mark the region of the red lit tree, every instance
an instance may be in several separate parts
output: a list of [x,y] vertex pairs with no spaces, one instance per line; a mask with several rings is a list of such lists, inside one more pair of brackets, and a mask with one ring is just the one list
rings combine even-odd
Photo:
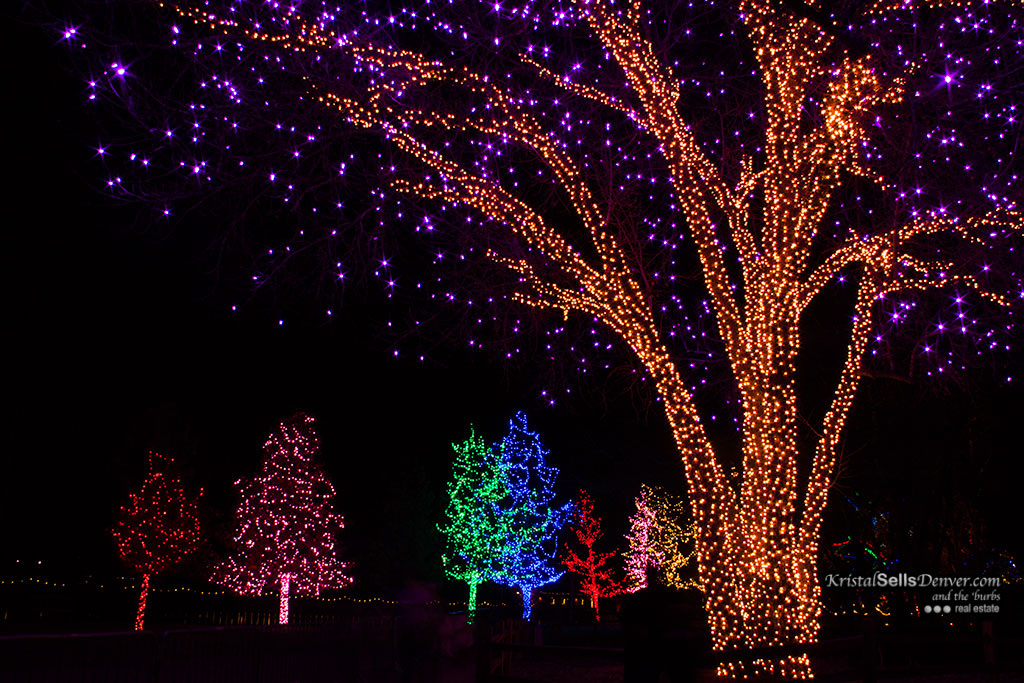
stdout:
[[251,479],[237,482],[241,499],[236,514],[238,529],[234,537],[237,552],[215,567],[211,580],[229,586],[242,595],[257,595],[275,586],[280,590],[279,623],[287,624],[290,593],[319,595],[321,590],[338,589],[348,586],[353,580],[344,572],[348,565],[337,559],[335,533],[344,527],[343,517],[334,512],[330,503],[336,491],[319,464],[312,459],[320,448],[312,417],[299,413],[280,424],[270,435],[264,446],[266,454],[260,473]]
[[612,578],[612,568],[605,565],[616,552],[594,552],[594,545],[603,535],[600,518],[594,516],[594,502],[588,491],[581,489],[570,520],[570,526],[583,550],[579,554],[566,544],[565,548],[568,555],[563,561],[568,570],[581,576],[581,591],[591,598],[594,606],[596,619],[600,622],[599,601],[600,597],[612,597],[620,592],[619,584]]
[[194,498],[185,493],[181,480],[170,472],[173,459],[151,451],[149,455],[149,472],[138,491],[131,492],[129,504],[121,507],[117,526],[112,531],[117,543],[121,559],[143,576],[135,624],[135,630],[142,630],[149,586],[152,577],[181,561],[197,549],[200,538],[200,526],[197,508],[202,491]]

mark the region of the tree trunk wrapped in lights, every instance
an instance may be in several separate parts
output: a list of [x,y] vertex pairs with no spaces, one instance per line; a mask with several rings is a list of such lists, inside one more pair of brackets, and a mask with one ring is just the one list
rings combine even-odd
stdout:
[[[515,274],[518,303],[597,323],[623,344],[655,386],[683,464],[696,531],[697,560],[715,649],[726,650],[815,642],[820,608],[817,562],[821,519],[836,472],[837,449],[869,355],[885,346],[884,336],[907,317],[913,293],[937,288],[1008,306],[1004,291],[1019,291],[1019,268],[1005,281],[991,275],[989,261],[1001,258],[990,246],[1020,234],[1020,174],[1012,164],[1020,116],[1006,94],[1019,87],[1020,38],[999,33],[1020,31],[1019,0],[997,4],[962,0],[737,0],[723,5],[707,25],[725,69],[686,53],[674,61],[661,42],[686,41],[691,29],[659,39],[662,23],[693,10],[692,4],[579,0],[564,7],[485,5],[479,20],[489,34],[487,49],[472,50],[467,38],[477,26],[463,16],[441,19],[439,7],[378,14],[370,7],[347,27],[344,11],[305,14],[297,6],[178,5],[168,40],[200,64],[201,100],[226,112],[216,119],[190,102],[188,136],[168,128],[163,139],[187,145],[166,169],[203,184],[250,160],[233,158],[241,144],[208,144],[215,128],[231,138],[241,112],[285,135],[263,76],[280,83],[290,73],[301,94],[286,103],[290,111],[315,111],[287,159],[261,170],[272,184],[326,133],[325,112],[387,139],[386,171],[410,159],[375,198],[392,192],[488,219],[478,231],[491,259]],[[704,301],[738,396],[742,449],[738,483],[727,477],[733,455],[709,438],[710,413],[700,401],[700,363],[682,360],[677,337],[689,324],[672,325],[675,273],[686,273],[672,254],[682,238],[679,219],[698,262]],[[849,303],[843,354],[823,408],[804,437],[809,413],[797,404],[797,361],[806,360],[800,328],[820,301]],[[547,220],[503,150],[532,155],[539,186],[553,187],[573,220]],[[136,67],[108,59],[106,71],[90,80],[89,96],[126,101]],[[808,657],[797,654],[724,669],[722,673],[809,676]],[[657,214],[646,223],[616,197],[640,182],[671,188],[671,197],[647,195]],[[545,33],[563,29],[585,34],[576,63],[558,61]],[[956,20],[935,25],[937,50],[923,45],[919,22],[945,7]],[[916,106],[935,93],[958,101],[929,120],[915,118]],[[964,160],[965,111],[977,111],[975,141],[985,154]],[[979,43],[972,67],[947,46],[962,34]],[[955,328],[984,342],[985,331],[961,310]],[[946,328],[942,321],[918,351],[931,359]],[[750,102],[720,97],[736,79]],[[126,173],[111,173],[110,187],[132,192]],[[281,184],[284,200],[296,207],[306,195]],[[427,26],[433,42],[409,40],[407,30]],[[514,238],[517,249],[491,237],[497,227]],[[132,174],[151,161],[131,151]],[[970,75],[978,97],[959,94]],[[602,112],[572,118],[566,107]],[[64,34],[77,47],[76,28]]]

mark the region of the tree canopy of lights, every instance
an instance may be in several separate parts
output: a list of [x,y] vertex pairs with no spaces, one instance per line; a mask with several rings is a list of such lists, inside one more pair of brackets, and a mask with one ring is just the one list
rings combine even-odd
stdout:
[[624,556],[625,575],[625,592],[634,592],[647,586],[648,571],[652,570],[663,585],[677,589],[700,587],[692,577],[687,576],[686,568],[691,565],[694,554],[695,529],[692,523],[686,523],[687,506],[684,500],[660,488],[642,485],[640,495],[635,499],[636,509],[630,520],[630,528],[626,535],[627,547]]
[[[630,356],[636,385],[657,395],[681,458],[697,533],[697,556],[714,648],[721,650],[814,642],[821,609],[818,563],[821,525],[845,424],[864,376],[950,377],[975,360],[1004,362],[1014,337],[1014,314],[1024,296],[1020,260],[1022,174],[1019,155],[1024,19],[1020,0],[734,0],[643,3],[639,0],[304,4],[183,1],[151,4],[154,30],[183,69],[146,71],[154,40],[106,36],[104,18],[60,29],[73,57],[85,62],[85,96],[105,112],[127,112],[124,137],[98,144],[109,190],[120,197],[160,197],[158,216],[173,215],[173,199],[244,186],[241,217],[253,197],[272,197],[293,212],[288,234],[274,233],[252,278],[257,288],[292,264],[312,265],[341,298],[353,263],[367,263],[386,298],[405,292],[463,316],[474,351],[494,340],[510,358],[533,346],[557,368],[575,364],[588,378],[610,368],[616,350]],[[812,673],[806,655],[723,667],[722,673],[804,678]],[[540,345],[519,342],[527,307],[543,325]],[[391,249],[423,245],[426,262],[405,270]],[[485,278],[466,269],[473,262],[498,267]],[[799,369],[816,377],[813,386],[799,384]]]
[[172,473],[173,462],[172,458],[150,451],[148,458],[148,473],[140,488],[129,494],[129,502],[120,509],[117,525],[112,532],[117,544],[121,560],[141,574],[142,580],[134,630],[143,630],[147,597],[151,578],[179,563],[198,548],[200,541],[200,524],[198,512],[198,502],[202,490],[194,498],[187,494],[180,479]]
[[569,525],[576,537],[580,552],[566,544],[565,549],[566,555],[563,562],[567,569],[580,577],[581,591],[591,599],[595,612],[596,621],[600,621],[599,599],[603,597],[611,597],[619,594],[620,586],[613,576],[614,567],[608,564],[610,559],[617,555],[616,551],[595,552],[594,546],[604,536],[601,527],[601,518],[594,515],[594,501],[588,491],[582,489],[573,507]]
[[314,458],[320,447],[313,417],[300,413],[284,421],[270,434],[264,446],[265,455],[260,472],[255,477],[237,482],[240,501],[236,513],[237,530],[234,536],[235,553],[214,568],[211,580],[230,587],[241,595],[258,595],[275,588],[279,590],[279,624],[289,623],[289,595],[319,595],[322,590],[342,589],[353,583],[347,572],[348,565],[337,558],[336,536],[344,526],[343,518],[333,510],[334,486]]
[[485,440],[471,431],[470,437],[462,444],[453,444],[454,456],[452,467],[452,477],[447,486],[447,502],[442,523],[437,526],[446,539],[441,561],[445,574],[450,579],[467,582],[469,589],[467,609],[472,619],[476,609],[477,588],[483,582],[491,579],[500,563],[501,551],[498,543],[504,536],[504,519],[497,504],[507,495],[506,472],[503,462]]
[[528,430],[526,414],[519,412],[510,421],[509,430],[499,447],[507,488],[503,497],[497,504],[498,512],[502,520],[501,555],[500,564],[493,577],[496,582],[520,589],[522,596],[524,620],[531,617],[532,593],[535,588],[554,582],[564,574],[556,561],[558,546],[558,535],[571,513],[571,503],[556,505],[554,487],[558,470],[545,464],[549,453],[537,434]]

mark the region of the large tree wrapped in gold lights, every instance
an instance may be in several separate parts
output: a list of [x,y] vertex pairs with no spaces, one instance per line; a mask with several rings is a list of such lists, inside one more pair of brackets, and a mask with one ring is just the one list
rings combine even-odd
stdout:
[[[402,8],[373,2],[327,6],[184,1],[153,7],[162,42],[188,64],[175,87],[194,80],[195,89],[184,102],[159,108],[133,144],[101,151],[113,192],[145,196],[149,182],[181,180],[185,193],[243,182],[293,210],[298,227],[271,245],[253,279],[257,285],[322,253],[317,290],[343,285],[350,270],[336,254],[354,245],[389,298],[397,291],[429,291],[431,300],[456,307],[473,326],[469,347],[484,346],[489,324],[509,341],[524,325],[503,325],[493,306],[511,300],[558,321],[542,356],[576,359],[593,376],[605,349],[622,348],[661,402],[685,471],[713,645],[719,651],[812,643],[820,631],[819,536],[845,425],[864,375],[902,372],[871,360],[902,340],[914,349],[909,371],[945,376],[962,364],[953,348],[965,341],[968,355],[1003,349],[1007,328],[986,323],[986,316],[1019,298],[1021,251],[998,246],[1019,239],[1022,170],[1013,145],[1020,134],[1022,12],[1020,0],[736,0],[730,3],[613,1],[426,3]],[[131,94],[160,97],[144,62],[101,47],[87,90],[89,97],[143,111]],[[809,657],[799,651],[721,669],[723,673],[809,676]],[[402,280],[392,251],[432,241],[429,260]],[[471,262],[499,267],[486,278],[448,277]],[[86,42],[83,27],[63,31],[76,56]],[[574,326],[592,342],[558,347]],[[473,286],[508,286],[503,294],[471,295]],[[717,438],[716,424],[738,428],[739,438]],[[369,200],[357,203],[354,188],[370,183]],[[343,129],[357,142],[334,144]]]

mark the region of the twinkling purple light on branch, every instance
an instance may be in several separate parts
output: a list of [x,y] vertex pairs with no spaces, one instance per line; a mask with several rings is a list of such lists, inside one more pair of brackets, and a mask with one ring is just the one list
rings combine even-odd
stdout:
[[[237,196],[235,229],[262,250],[251,277],[252,292],[307,272],[322,295],[322,317],[337,317],[343,293],[359,286],[376,291],[387,326],[398,339],[410,328],[460,325],[464,346],[509,358],[539,357],[584,379],[613,376],[661,402],[685,467],[714,647],[764,647],[815,640],[818,630],[817,542],[844,426],[864,375],[944,378],[1011,357],[1022,293],[1020,111],[1024,80],[1024,12],[1017,1],[915,0],[648,3],[603,1],[296,5],[227,1],[153,7],[151,27],[168,63],[148,71],[144,41],[85,40],[102,22],[60,32],[84,68],[85,97],[107,117],[126,112],[138,122],[93,147],[112,194],[154,199],[160,213],[193,196]],[[739,489],[728,481],[713,438],[720,426],[742,433],[743,473]],[[810,676],[809,658],[796,655],[728,674]],[[822,405],[797,412],[797,366],[829,389]],[[557,405],[578,383],[565,380],[540,389],[541,400]],[[271,205],[285,218],[262,230],[249,227]],[[424,304],[403,322],[396,304],[411,299]],[[817,440],[804,454],[807,419]],[[395,346],[397,359],[426,355]]]
[[[670,172],[628,106],[632,96],[606,46],[580,41],[587,33],[586,8],[543,3],[402,6],[388,11],[322,4],[316,8],[226,2],[205,4],[188,14],[165,9],[153,23],[185,73],[180,99],[162,101],[140,138],[99,144],[99,157],[110,169],[106,183],[114,194],[161,197],[158,213],[170,215],[165,196],[184,198],[208,187],[250,186],[253,178],[265,178],[258,192],[297,212],[300,230],[280,237],[250,281],[260,288],[268,280],[313,247],[327,255],[343,251],[351,228],[344,207],[361,185],[347,182],[352,170],[383,183],[369,192],[372,221],[360,260],[378,262],[371,275],[386,298],[399,292],[429,297],[472,328],[468,349],[491,349],[496,337],[508,359],[522,355],[522,343],[513,340],[535,326],[509,324],[507,296],[476,297],[455,265],[485,256],[486,246],[441,234],[452,221],[489,230],[487,221],[453,203],[425,205],[395,193],[388,180],[407,170],[407,161],[392,147],[384,154],[338,147],[337,123],[313,101],[325,84],[317,81],[343,66],[362,87],[387,89],[403,77],[385,64],[352,57],[352,46],[413,41],[440,57],[457,50],[486,53],[485,72],[508,86],[507,92],[549,128],[556,144],[576,155],[585,172],[609,180],[598,184],[610,218],[632,214],[641,222],[635,238],[650,262],[646,280],[662,301],[657,307],[668,340],[689,363],[690,389],[701,394],[719,386],[723,359],[709,311],[693,300],[691,279],[683,277],[690,251]],[[886,224],[873,216],[894,211],[904,219],[974,209],[980,204],[1010,208],[1021,194],[1020,169],[1012,142],[1020,133],[1020,85],[1012,69],[1021,60],[1019,19],[995,3],[962,3],[946,13],[864,13],[841,18],[878,53],[895,76],[907,76],[912,109],[879,112],[863,145],[864,178],[886,177],[886,192],[866,184],[835,205],[832,239]],[[699,144],[727,172],[735,172],[744,157],[764,153],[762,106],[748,96],[756,90],[757,69],[737,29],[738,13],[726,4],[696,3],[673,18],[676,31],[661,57],[679,71],[681,101],[700,118],[714,113],[717,122]],[[950,309],[933,306],[915,316],[879,315],[870,353],[889,356],[890,342],[931,337],[931,344],[908,343],[917,352],[910,364],[929,374],[969,365],[966,354],[1006,353],[1007,330],[984,317],[967,319],[951,333],[907,324],[909,318],[940,319]],[[525,159],[512,136],[448,126],[437,139],[483,177],[521,191],[554,180],[551,169]],[[122,107],[133,88],[154,91],[123,55],[131,49],[88,47],[89,21],[60,27],[60,37],[77,52],[89,52],[85,94],[107,109]],[[584,332],[575,325],[557,325],[539,333],[554,367],[571,357],[583,377],[618,369],[617,346],[599,324]],[[399,225],[436,244],[428,266],[388,258],[386,247]],[[556,86],[561,79],[611,92],[610,112]],[[734,392],[713,390],[715,421],[725,417],[738,426]],[[332,316],[345,282],[345,270],[337,266],[323,304],[323,316]],[[715,60],[689,58],[707,44],[725,40]],[[665,34],[660,8],[645,10],[650,30]],[[332,37],[316,43],[289,34],[301,27]],[[542,394],[553,405],[567,392],[550,386]],[[871,216],[865,227],[850,218],[865,212]],[[546,79],[524,68],[524,61],[537,66]],[[919,32],[934,31],[934,41],[922,41]],[[410,96],[415,83],[395,96]],[[412,267],[408,278],[397,268]]]

